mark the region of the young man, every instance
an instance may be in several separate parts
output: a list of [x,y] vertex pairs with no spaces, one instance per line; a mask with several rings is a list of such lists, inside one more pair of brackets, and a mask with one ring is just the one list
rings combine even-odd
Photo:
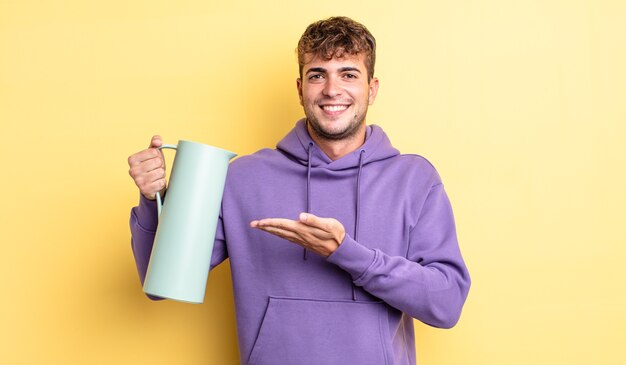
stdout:
[[[470,278],[458,247],[451,207],[438,174],[429,162],[417,155],[401,155],[392,145],[380,127],[366,124],[367,108],[375,101],[379,82],[374,76],[375,40],[364,26],[348,18],[336,17],[310,24],[298,44],[300,75],[296,87],[306,116],[278,144],[276,149],[265,149],[233,161],[228,174],[212,259],[212,268],[230,257],[234,289],[241,364],[415,364],[413,317],[432,326],[450,328],[457,322],[470,286]],[[141,280],[145,277],[157,223],[154,197],[157,191],[165,192],[165,173],[162,155],[154,148],[161,145],[160,137],[154,136],[149,148],[129,157],[130,173],[141,192],[140,204],[131,213],[132,246]]]

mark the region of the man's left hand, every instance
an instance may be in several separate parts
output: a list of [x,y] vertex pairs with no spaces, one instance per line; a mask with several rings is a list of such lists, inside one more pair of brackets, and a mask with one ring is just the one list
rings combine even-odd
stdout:
[[285,239],[297,244],[322,256],[327,257],[335,251],[344,239],[345,235],[345,230],[342,224],[337,220],[333,218],[321,218],[309,213],[301,213],[298,220],[293,220],[281,218],[269,218],[252,221],[250,227],[257,228]]

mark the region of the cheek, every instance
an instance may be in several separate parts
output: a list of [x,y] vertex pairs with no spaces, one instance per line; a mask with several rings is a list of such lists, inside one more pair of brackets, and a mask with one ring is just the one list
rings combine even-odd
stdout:
[[350,87],[349,86],[346,90],[350,93],[350,95],[356,99],[367,99],[369,96],[369,87],[366,86],[368,85],[355,85]]
[[316,98],[316,94],[310,90],[306,91],[304,91],[301,96],[301,99],[304,104],[315,104]]

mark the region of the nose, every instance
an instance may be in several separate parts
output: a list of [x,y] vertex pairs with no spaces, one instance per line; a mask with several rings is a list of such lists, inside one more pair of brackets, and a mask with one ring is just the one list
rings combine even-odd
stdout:
[[336,79],[332,77],[328,77],[325,83],[323,91],[324,95],[329,96],[327,97],[333,98],[341,94],[341,89],[339,85],[337,80]]

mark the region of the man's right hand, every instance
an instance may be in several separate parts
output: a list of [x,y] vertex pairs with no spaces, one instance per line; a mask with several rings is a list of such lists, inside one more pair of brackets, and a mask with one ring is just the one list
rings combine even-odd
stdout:
[[166,170],[164,157],[162,151],[156,148],[162,146],[162,141],[160,136],[156,135],[152,137],[149,148],[129,156],[128,161],[130,168],[129,173],[142,194],[148,199],[155,200],[157,191],[164,197],[166,186]]

